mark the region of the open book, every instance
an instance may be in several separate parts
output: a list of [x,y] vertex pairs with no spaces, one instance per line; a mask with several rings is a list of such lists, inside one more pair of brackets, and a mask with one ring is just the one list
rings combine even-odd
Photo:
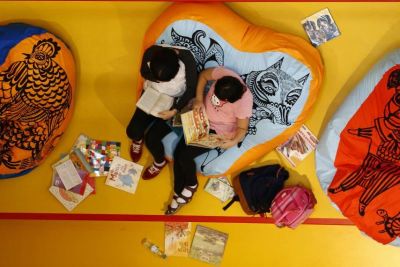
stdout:
[[161,93],[153,88],[148,86],[146,88],[146,82],[145,84],[145,89],[142,95],[139,100],[136,104],[136,106],[148,114],[150,114],[156,117],[159,117],[158,113],[164,111],[168,110],[172,107],[174,99],[174,98],[168,95]]
[[315,149],[318,142],[318,140],[314,134],[303,124],[297,133],[288,140],[281,145],[276,148],[277,151],[294,167],[302,161],[308,155]]
[[181,114],[181,118],[184,135],[185,141],[187,145],[197,146],[202,147],[214,148],[220,146],[223,140],[222,137],[215,134],[209,134],[210,127],[208,119],[206,114],[201,108],[199,112],[195,112],[192,110],[188,112]]

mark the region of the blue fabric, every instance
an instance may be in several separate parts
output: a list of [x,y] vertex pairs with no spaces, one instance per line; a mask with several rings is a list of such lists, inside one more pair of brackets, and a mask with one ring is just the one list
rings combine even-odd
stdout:
[[32,171],[35,168],[30,168],[32,169],[28,169],[18,173],[12,174],[0,175],[0,179],[16,178],[17,177],[22,176]]
[[46,30],[26,24],[20,23],[13,23],[4,26],[0,26],[0,65],[3,64],[9,52],[9,50],[21,41],[31,36],[41,34],[46,32]]

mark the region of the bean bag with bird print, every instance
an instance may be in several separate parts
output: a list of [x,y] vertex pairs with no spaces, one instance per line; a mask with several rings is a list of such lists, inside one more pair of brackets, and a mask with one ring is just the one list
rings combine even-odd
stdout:
[[349,218],[359,229],[379,242],[386,244],[400,245],[400,103],[400,48],[389,54],[373,67],[359,83],[339,108],[328,124],[320,139],[316,152],[316,163],[317,175],[323,188],[330,198],[345,216]]
[[8,178],[20,176],[29,172],[41,163],[57,144],[67,126],[72,114],[73,106],[73,98],[75,87],[75,65],[73,56],[67,46],[56,36],[43,29],[22,23],[8,24],[0,27],[0,178]]
[[[195,57],[198,71],[208,67],[225,66],[239,73],[253,94],[254,104],[248,132],[242,143],[234,147],[224,150],[218,148],[197,157],[196,162],[199,171],[206,175],[214,175],[229,174],[247,167],[252,162],[269,152],[292,136],[301,126],[310,113],[317,96],[322,81],[323,69],[321,58],[318,51],[302,38],[288,34],[277,32],[268,28],[254,25],[239,16],[222,3],[175,3],[170,6],[155,20],[146,33],[143,45],[143,51],[154,43],[185,47],[191,51]],[[176,133],[171,133],[164,138],[163,142],[168,157],[172,157],[173,151],[177,141]],[[143,80],[139,78],[138,91],[142,89]]]

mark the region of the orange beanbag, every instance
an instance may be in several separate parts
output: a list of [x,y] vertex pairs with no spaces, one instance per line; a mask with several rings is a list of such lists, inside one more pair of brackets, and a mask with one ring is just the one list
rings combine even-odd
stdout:
[[0,27],[0,178],[7,178],[19,176],[27,173],[40,164],[53,149],[65,130],[71,117],[74,103],[73,99],[75,88],[75,66],[74,59],[69,49],[59,38],[43,29],[22,23],[14,23]]

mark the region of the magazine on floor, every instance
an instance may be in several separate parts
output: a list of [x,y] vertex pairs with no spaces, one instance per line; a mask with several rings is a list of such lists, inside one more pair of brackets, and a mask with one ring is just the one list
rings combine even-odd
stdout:
[[189,256],[195,259],[212,264],[216,265],[220,265],[222,261],[223,256],[225,248],[228,238],[228,234],[206,227],[197,224],[196,230],[192,242],[190,251]]
[[191,222],[165,222],[165,254],[169,256],[188,256],[189,252],[190,244],[191,226]]
[[309,38],[313,46],[318,46],[340,35],[339,30],[328,9],[326,8],[308,17],[301,21],[301,23]]
[[234,190],[229,181],[227,177],[220,177],[216,178],[209,178],[205,186],[204,191],[205,191],[217,198],[222,202],[226,202],[229,199],[233,198],[235,194]]
[[131,161],[129,161],[117,156],[116,155],[113,159],[105,184],[124,191],[133,194],[136,192],[137,187],[143,168],[144,167]]
[[318,144],[318,140],[314,134],[303,124],[297,133],[288,140],[281,145],[276,148],[280,155],[281,155],[294,167],[307,157],[315,149],[317,144]]

